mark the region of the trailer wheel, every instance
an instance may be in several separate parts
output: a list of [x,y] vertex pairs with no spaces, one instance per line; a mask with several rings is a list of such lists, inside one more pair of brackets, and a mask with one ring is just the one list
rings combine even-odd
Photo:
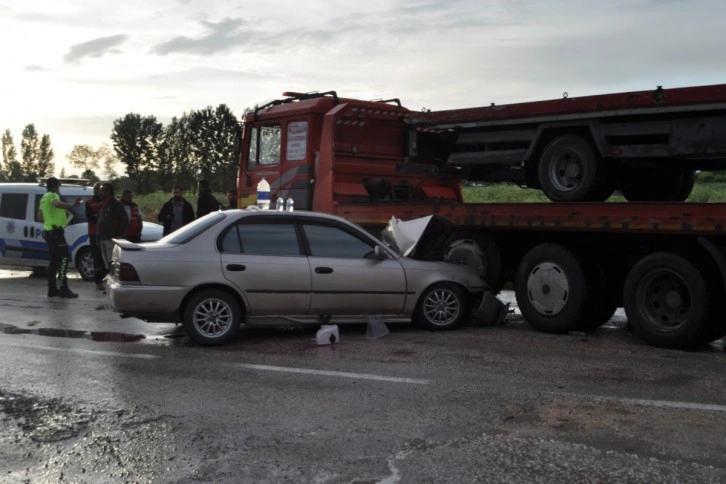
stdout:
[[612,285],[612,277],[609,277],[602,263],[592,261],[586,265],[585,274],[587,282],[587,300],[582,313],[574,327],[574,329],[581,331],[591,331],[601,326],[611,319],[617,308],[619,303],[615,288]]
[[538,169],[538,175],[540,186],[547,197],[554,201],[571,202],[589,200],[593,198],[600,198],[608,196],[613,192],[597,185],[598,179],[609,179],[601,174],[604,165],[598,159],[589,143],[579,136],[568,134],[556,138],[547,144],[540,158]]
[[636,169],[625,171],[620,183],[622,193],[625,199],[632,202],[647,201],[656,201],[679,202],[685,201],[690,195],[695,184],[696,173],[692,171],[687,172],[671,171],[656,172],[656,170]]
[[462,232],[456,232],[445,242],[443,259],[448,262],[456,262],[471,266],[478,270],[481,276],[486,282],[493,293],[498,293],[504,285],[501,253],[497,244],[491,237],[485,234]]
[[708,320],[709,302],[708,290],[703,274],[689,261],[680,255],[664,252],[648,255],[632,268],[625,281],[624,290],[624,303],[625,311],[633,332],[651,345],[670,348],[685,348],[702,343],[703,334]]
[[538,330],[550,333],[564,333],[574,328],[584,308],[587,298],[586,280],[581,261],[569,249],[557,244],[545,243],[532,248],[523,258],[517,270],[515,282],[515,293],[518,305],[525,319]]

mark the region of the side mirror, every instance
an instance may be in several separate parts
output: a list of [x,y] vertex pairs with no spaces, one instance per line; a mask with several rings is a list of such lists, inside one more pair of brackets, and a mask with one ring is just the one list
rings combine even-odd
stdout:
[[377,245],[374,248],[374,255],[376,259],[381,260],[389,258],[387,253],[381,246]]

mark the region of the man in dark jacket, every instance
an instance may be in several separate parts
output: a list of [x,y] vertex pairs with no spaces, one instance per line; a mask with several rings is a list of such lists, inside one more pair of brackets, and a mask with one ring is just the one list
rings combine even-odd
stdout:
[[198,188],[197,217],[199,218],[211,212],[220,210],[223,206],[213,195],[208,180],[203,179],[198,182]]
[[163,235],[167,235],[172,232],[189,223],[195,219],[195,215],[192,206],[183,196],[183,192],[181,186],[174,186],[172,198],[163,205],[158,216],[158,220],[163,224],[164,228]]
[[97,223],[97,235],[106,269],[110,272],[111,268],[113,247],[113,238],[124,238],[129,221],[129,219],[125,209],[119,200],[115,197],[113,187],[111,183],[105,181],[102,185],[99,193],[103,204],[99,212]]
[[121,200],[120,200],[129,218],[129,223],[126,231],[125,238],[132,242],[140,242],[143,228],[143,216],[139,205],[133,201],[133,192],[126,188],[122,193]]
[[93,189],[94,196],[87,200],[85,209],[88,226],[89,243],[91,247],[93,257],[94,273],[94,279],[97,290],[103,290],[104,288],[102,281],[106,273],[105,267],[99,242],[97,236],[97,225],[98,215],[103,204],[100,195],[101,182],[95,182]]

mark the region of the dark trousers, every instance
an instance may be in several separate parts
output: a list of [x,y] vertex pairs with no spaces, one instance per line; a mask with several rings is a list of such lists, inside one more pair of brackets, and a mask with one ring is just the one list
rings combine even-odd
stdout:
[[96,235],[89,235],[89,242],[91,246],[92,250],[94,269],[94,279],[96,283],[101,283],[106,275],[107,273],[103,259],[102,255],[99,241]]
[[48,286],[50,290],[68,287],[67,277],[68,259],[68,246],[64,234],[64,228],[55,228],[50,231],[44,231],[43,235],[48,245],[49,258],[48,275]]

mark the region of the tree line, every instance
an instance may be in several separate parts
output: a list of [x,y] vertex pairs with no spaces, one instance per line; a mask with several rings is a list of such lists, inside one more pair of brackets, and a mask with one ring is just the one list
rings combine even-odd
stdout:
[[[81,177],[94,181],[99,179],[99,172],[103,169],[108,180],[118,179],[117,167],[125,168],[126,184],[138,193],[148,193],[159,190],[170,192],[174,185],[180,185],[186,190],[195,188],[198,179],[207,178],[216,189],[225,191],[235,186],[238,161],[235,156],[235,141],[241,124],[226,105],[221,104],[215,108],[210,107],[200,110],[194,110],[174,118],[165,126],[154,116],[144,116],[131,112],[113,121],[113,127],[110,135],[111,145],[105,144],[97,148],[86,145],[75,145],[67,157],[72,166],[81,171]],[[34,181],[39,177],[50,176],[54,173],[53,152],[48,135],[39,136],[33,124],[29,124],[23,131],[19,158],[10,131],[6,130],[2,137],[2,163],[0,167],[0,178],[7,182]]]
[[49,135],[45,134],[40,136],[33,124],[29,124],[22,131],[19,156],[16,149],[12,135],[9,129],[4,132],[1,139],[2,157],[2,165],[0,165],[0,180],[16,182],[34,182],[38,177],[49,176],[55,171],[55,165],[53,161],[54,155]]

